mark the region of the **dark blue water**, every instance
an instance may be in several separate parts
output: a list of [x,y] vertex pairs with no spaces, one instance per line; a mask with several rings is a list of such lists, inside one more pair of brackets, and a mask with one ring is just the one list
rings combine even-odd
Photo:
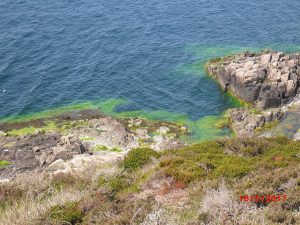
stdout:
[[[33,112],[76,102],[99,99],[124,98],[128,100],[127,104],[119,108],[119,110],[166,110],[171,112],[188,114],[193,119],[219,114],[233,105],[223,94],[216,83],[205,75],[202,63],[213,56],[225,54],[247,48],[256,50],[270,46],[274,48],[295,51],[300,49],[300,0],[254,0],[250,1],[232,0],[124,0],[120,1],[112,0],[1,0],[0,5],[0,117]],[[5,89],[7,93],[1,93]]]

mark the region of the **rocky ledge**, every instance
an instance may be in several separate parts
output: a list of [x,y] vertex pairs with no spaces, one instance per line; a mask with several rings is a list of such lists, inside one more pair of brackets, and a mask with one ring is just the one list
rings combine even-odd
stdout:
[[244,102],[249,103],[252,109],[247,108],[233,109],[229,110],[228,115],[231,125],[237,136],[251,136],[255,135],[255,131],[271,122],[280,120],[284,117],[284,113],[293,105],[299,105],[300,79],[300,53],[288,54],[281,52],[276,52],[267,51],[259,53],[254,53],[246,52],[236,55],[219,58],[210,60],[206,66],[208,73],[216,78],[225,92],[229,91]]
[[294,54],[287,54],[280,52],[273,52],[251,53],[247,52],[237,55],[211,60],[207,65],[207,69],[209,73],[218,79],[225,91],[229,90],[244,101],[253,104],[256,108],[262,110],[281,107],[293,100],[293,99],[299,91],[300,69],[300,53]]
[[[186,134],[188,130],[184,127],[174,123],[157,121],[155,122],[136,118],[120,119],[101,114],[100,112],[92,110],[86,110],[84,111],[72,112],[50,118],[39,119],[26,122],[10,123],[6,123],[0,124],[0,182],[20,174],[35,170],[40,171],[48,170],[54,173],[58,172],[83,169],[84,165],[94,162],[101,163],[118,161],[124,157],[128,151],[134,148],[150,148],[158,151],[163,150],[180,148],[186,144],[179,139],[179,136]],[[1,166],[1,162],[5,162],[10,165]]]

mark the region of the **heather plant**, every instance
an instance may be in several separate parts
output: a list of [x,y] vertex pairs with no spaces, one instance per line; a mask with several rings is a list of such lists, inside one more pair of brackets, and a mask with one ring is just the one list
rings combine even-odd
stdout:
[[[22,175],[9,182],[0,184],[0,203],[1,207],[0,224],[128,224],[262,224],[298,224],[300,220],[299,207],[299,183],[300,143],[284,138],[259,138],[255,140],[247,138],[238,138],[204,142],[179,149],[167,150],[159,153],[148,148],[140,148],[131,150],[120,163],[99,165],[95,162],[88,166],[84,170],[53,174],[41,173]],[[285,202],[240,202],[240,196],[271,195],[279,192],[289,196]]]

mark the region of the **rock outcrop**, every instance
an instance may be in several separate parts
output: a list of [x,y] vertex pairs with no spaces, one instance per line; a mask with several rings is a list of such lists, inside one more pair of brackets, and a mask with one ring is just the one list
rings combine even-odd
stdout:
[[275,121],[279,121],[283,118],[284,114],[283,112],[279,110],[262,112],[261,114],[257,114],[251,113],[248,109],[244,108],[233,108],[235,109],[230,109],[228,112],[228,116],[230,120],[231,124],[231,127],[234,131],[236,135],[240,137],[243,136],[250,137],[255,135],[255,131],[259,128],[261,128],[265,126],[265,124]]
[[[151,148],[157,151],[182,147],[185,143],[178,138],[187,132],[182,126],[168,122],[160,122],[148,121],[136,118],[134,119],[118,119],[100,114],[99,115],[89,112],[89,114],[78,112],[73,112],[63,116],[34,120],[22,123],[13,124],[15,123],[0,124],[0,160],[5,160],[11,164],[4,167],[0,167],[0,180],[14,177],[15,175],[34,170],[43,171],[48,168],[51,171],[57,170],[62,171],[68,171],[74,169],[80,169],[82,166],[91,162],[114,162],[125,156],[128,151],[134,148],[141,147]],[[37,128],[32,132],[21,134],[14,134],[10,133],[12,130],[19,131],[30,126],[30,131],[34,128]],[[48,124],[43,120],[52,121],[52,127],[44,130],[42,128]]]
[[[0,168],[0,178],[5,177],[10,177],[17,173],[21,173],[44,167],[49,165],[53,162],[59,159],[62,160],[70,160],[75,155],[84,153],[85,151],[79,139],[73,135],[63,136],[57,133],[47,133],[49,134],[37,133],[39,134],[30,135],[22,138],[14,139],[15,141],[13,146],[3,146],[0,142],[0,160],[4,160],[8,161],[12,163],[11,165],[5,168]],[[2,141],[5,143],[5,140]]]
[[234,94],[246,102],[251,103],[258,109],[262,110],[272,108],[278,108],[283,106],[290,102],[299,91],[300,69],[300,53],[294,54],[287,54],[280,52],[266,52],[257,54],[247,52],[239,55],[212,60],[207,65],[207,70],[212,76],[216,77],[225,91],[229,90]]

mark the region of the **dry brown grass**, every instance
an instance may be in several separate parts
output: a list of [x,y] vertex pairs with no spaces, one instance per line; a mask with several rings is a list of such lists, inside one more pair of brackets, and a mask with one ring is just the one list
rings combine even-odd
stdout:
[[21,202],[15,204],[3,213],[1,214],[0,221],[0,225],[6,225],[10,224],[21,225],[40,224],[39,219],[52,207],[58,205],[62,205],[67,202],[80,200],[87,193],[84,191],[80,191],[73,189],[74,190],[69,189],[69,190],[58,192],[54,194],[50,197],[45,200],[41,201],[37,201],[36,199],[32,198],[23,199]]
[[[64,174],[34,173],[26,174],[16,177],[12,182],[0,184],[0,205],[3,209],[0,213],[0,224],[15,224],[19,225],[36,224],[61,224],[68,215],[74,215],[78,209],[80,217],[78,221],[83,224],[115,225],[119,224],[168,225],[186,224],[190,225],[207,224],[233,225],[238,224],[273,224],[299,224],[300,218],[299,208],[300,204],[300,179],[299,160],[296,155],[298,151],[300,144],[292,142],[288,147],[279,138],[277,145],[280,147],[273,148],[273,143],[266,145],[269,149],[261,148],[269,140],[264,140],[259,144],[246,140],[235,140],[233,144],[228,141],[232,154],[241,154],[241,148],[247,147],[246,154],[237,158],[231,155],[224,155],[223,150],[228,147],[221,143],[206,143],[179,150],[166,152],[160,157],[154,160],[148,160],[129,170],[124,168],[124,164],[114,165],[109,164],[103,165],[92,164],[79,171],[74,171]],[[239,195],[274,194],[278,189],[282,189],[289,198],[284,204],[276,202],[265,204],[260,208],[254,203],[239,203]],[[230,176],[231,172],[235,173],[241,169],[240,163],[254,163],[257,167],[252,167],[240,176]],[[59,209],[62,217],[50,218]],[[185,173],[193,174],[187,183]],[[285,164],[277,164],[279,160],[286,160]],[[213,176],[209,176],[217,167],[218,169]],[[75,203],[77,207],[68,207],[71,203]],[[198,168],[206,173],[199,175]],[[279,154],[284,157],[276,158]],[[166,159],[173,163],[166,163]],[[135,162],[136,158],[129,162]],[[164,164],[159,163],[164,160]]]
[[214,189],[208,190],[206,194],[203,199],[200,211],[205,214],[208,214],[208,217],[203,222],[207,224],[226,224],[230,225],[237,224],[266,224],[264,215],[263,214],[263,209],[260,209],[253,205],[244,203],[239,203],[232,191],[227,188],[224,182],[222,182],[218,189]]
[[111,176],[115,171],[116,167],[109,164],[104,165],[89,165],[84,170],[65,173],[50,174],[46,172],[41,173],[35,172],[20,175],[13,179],[12,181],[0,184],[0,206],[2,207],[0,215],[0,224],[3,225],[14,224],[18,225],[37,224],[40,218],[43,218],[44,216],[51,207],[58,205],[63,205],[68,202],[73,201],[77,201],[90,194],[92,189],[96,187],[97,183],[97,178],[100,176]]

